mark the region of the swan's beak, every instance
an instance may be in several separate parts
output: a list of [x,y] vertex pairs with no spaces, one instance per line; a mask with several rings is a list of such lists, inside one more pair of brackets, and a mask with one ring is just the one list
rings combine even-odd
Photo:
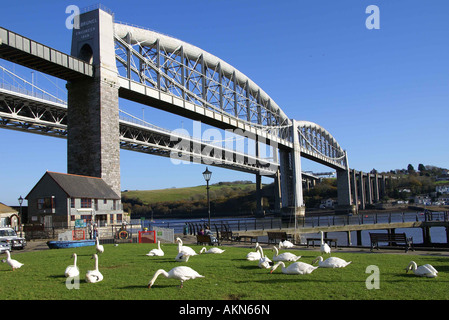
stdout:
[[152,285],[149,283],[147,287],[149,288],[147,289],[150,289]]

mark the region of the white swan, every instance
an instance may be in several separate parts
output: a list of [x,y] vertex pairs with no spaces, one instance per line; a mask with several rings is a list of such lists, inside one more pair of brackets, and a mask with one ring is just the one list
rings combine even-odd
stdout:
[[179,252],[175,258],[175,261],[180,262],[188,262],[188,261],[190,257],[190,255],[183,252]]
[[264,256],[263,250],[261,246],[259,246],[260,256],[260,258],[258,264],[259,268],[265,268],[267,269],[271,267],[270,263],[272,262],[265,254]]
[[6,262],[7,264],[11,266],[13,271],[23,266],[24,264],[17,261],[18,260],[11,259],[11,256],[9,251],[10,250],[6,251],[7,257],[7,259],[3,259],[2,262]]
[[204,247],[200,250],[200,254],[204,253],[203,252],[207,254],[220,254],[224,252],[225,250],[215,247],[211,248],[208,250],[207,251],[206,247]]
[[437,277],[438,272],[432,265],[428,264],[423,265],[418,267],[416,263],[412,260],[407,267],[406,270],[407,273],[410,270],[412,270],[416,276],[428,277],[432,278]]
[[192,279],[198,278],[202,278],[205,277],[201,275],[197,272],[191,268],[186,266],[179,266],[172,269],[168,272],[162,269],[157,270],[153,277],[150,281],[147,288],[151,288],[159,275],[161,274],[165,276],[167,278],[171,278],[176,279],[181,281],[181,289],[183,286],[183,282]]
[[145,255],[149,256],[164,256],[164,252],[161,248],[160,246],[160,242],[158,239],[158,247],[157,249],[153,249],[149,251],[150,252]]
[[176,240],[178,243],[178,253],[182,252],[190,256],[194,255],[198,255],[197,254],[192,248],[187,246],[183,246],[183,244],[182,240],[178,237],[177,236]]
[[294,247],[293,243],[287,240],[283,241],[280,241],[279,244],[279,249],[284,248],[290,248]]
[[74,259],[73,265],[69,265],[65,270],[65,277],[71,277],[71,278],[80,276],[79,275],[79,269],[77,265],[77,254],[75,253],[74,252],[72,256]]
[[302,256],[297,256],[289,252],[286,252],[279,254],[279,251],[277,247],[273,245],[273,249],[277,252],[275,253],[277,254],[273,255],[273,261],[297,261]]
[[329,254],[331,253],[331,249],[329,245],[328,244],[324,242],[324,235],[323,231],[320,231],[321,237],[321,243],[320,250],[321,254]]
[[256,261],[260,260],[261,256],[260,255],[260,251],[258,250],[259,246],[260,246],[258,242],[256,242],[255,250],[257,251],[249,252],[246,256],[246,260],[251,261]]
[[87,272],[85,276],[86,282],[90,283],[94,283],[99,282],[103,280],[103,276],[100,272],[98,268],[98,256],[99,255],[95,254],[91,257],[94,259],[95,259],[95,268],[96,269],[87,271]]
[[303,262],[295,262],[290,265],[286,268],[284,263],[283,261],[279,261],[279,262],[275,264],[270,272],[271,273],[280,265],[282,265],[282,273],[287,274],[309,274],[313,272],[316,268],[319,268]]
[[99,253],[104,253],[104,246],[99,244],[99,238],[97,235],[96,242],[96,252]]
[[336,257],[330,257],[327,259],[323,261],[323,257],[319,256],[314,260],[313,260],[312,264],[316,263],[318,260],[318,263],[319,267],[328,268],[343,268],[350,264],[353,261],[350,261],[348,262],[343,259]]

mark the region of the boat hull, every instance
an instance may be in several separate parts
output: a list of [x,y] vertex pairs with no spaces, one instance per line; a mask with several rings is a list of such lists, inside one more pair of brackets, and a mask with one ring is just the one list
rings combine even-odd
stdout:
[[75,240],[73,241],[48,241],[47,244],[50,249],[75,248],[78,247],[90,246],[94,246],[96,244],[95,240]]

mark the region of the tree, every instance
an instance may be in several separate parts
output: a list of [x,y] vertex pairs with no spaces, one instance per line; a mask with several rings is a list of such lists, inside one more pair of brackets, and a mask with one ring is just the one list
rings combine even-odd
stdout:
[[412,164],[408,164],[407,169],[408,173],[411,174],[409,173],[414,173],[415,171],[415,170]]
[[422,164],[420,164],[418,165],[418,169],[420,173],[420,175],[421,175],[425,174],[427,170],[426,168],[427,167]]

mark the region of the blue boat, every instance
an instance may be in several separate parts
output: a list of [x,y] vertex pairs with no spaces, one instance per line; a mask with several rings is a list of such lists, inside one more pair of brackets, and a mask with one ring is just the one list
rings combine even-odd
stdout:
[[95,240],[74,240],[72,241],[48,241],[47,244],[50,249],[75,248],[78,247],[90,246],[94,246],[96,244]]

